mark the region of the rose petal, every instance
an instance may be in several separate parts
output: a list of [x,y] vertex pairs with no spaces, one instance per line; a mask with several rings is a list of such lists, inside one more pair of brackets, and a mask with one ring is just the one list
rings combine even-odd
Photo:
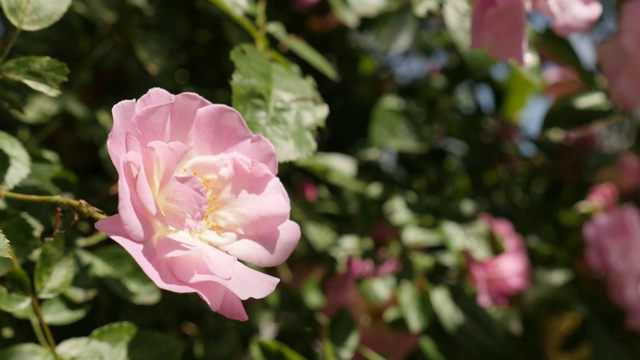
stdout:
[[135,115],[135,108],[136,104],[134,100],[124,100],[115,105],[112,110],[113,122],[113,127],[108,137],[107,144],[107,148],[110,156],[115,167],[119,168],[122,158],[126,152],[126,133]]
[[484,49],[492,56],[498,60],[505,61],[512,59],[521,64],[524,64],[524,54],[526,53],[527,43],[525,33],[526,28],[525,7],[523,0],[475,0],[473,8],[471,30],[471,45],[473,48]]
[[164,132],[169,136],[164,141],[181,142],[191,147],[193,146],[193,135],[195,118],[199,110],[203,107],[213,105],[198,95],[193,93],[183,93],[175,96],[172,106],[169,123],[167,125],[168,129]]
[[[273,174],[277,174],[278,165],[273,145],[266,138],[251,133],[243,119],[235,109],[222,105],[210,105],[199,110],[194,123],[194,155],[216,155],[222,153],[238,152],[257,162],[265,164]],[[211,140],[215,137],[215,141]]]
[[258,236],[254,235],[251,239],[241,239],[221,248],[230,254],[246,262],[265,267],[274,266],[281,264],[288,258],[295,248],[300,238],[301,234],[299,225],[292,221],[287,221],[271,232],[261,234]]
[[159,105],[172,103],[174,96],[165,90],[160,88],[152,88],[145,94],[136,102],[136,111],[141,112],[148,107],[153,107]]

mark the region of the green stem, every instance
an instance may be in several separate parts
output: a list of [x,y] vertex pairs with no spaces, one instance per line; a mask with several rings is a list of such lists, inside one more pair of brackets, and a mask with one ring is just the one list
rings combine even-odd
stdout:
[[32,195],[16,193],[4,190],[0,186],[0,199],[4,198],[22,201],[35,202],[42,202],[51,203],[57,205],[69,207],[79,214],[94,220],[100,220],[106,218],[106,215],[99,209],[94,207],[83,200],[76,200],[56,195]]
[[260,32],[258,28],[246,17],[235,13],[221,0],[209,0],[228,16],[232,19],[240,26],[251,35],[254,39],[258,48],[265,51],[268,47],[268,40],[264,34]]
[[44,333],[41,326],[40,326],[38,318],[36,316],[30,315],[29,320],[33,329],[37,339],[41,346],[46,348],[50,346]]
[[263,36],[266,32],[266,0],[259,0],[256,5],[256,24],[260,32]]
[[15,43],[18,37],[21,32],[21,28],[17,28],[4,51],[0,57],[0,64],[2,64],[8,55],[10,51]]
[[[30,316],[30,321],[35,334],[42,346],[50,348],[53,354],[55,359],[60,359],[56,352],[56,347],[55,342],[49,327],[45,321],[37,298],[31,289],[29,293],[35,316]],[[13,249],[9,243],[10,259],[15,269],[23,270],[15,255]]]
[[36,297],[32,294],[31,296],[32,304],[34,311],[46,338],[48,345],[52,351],[56,359],[58,358],[56,352],[56,346],[52,334],[48,325],[44,319],[40,306]]

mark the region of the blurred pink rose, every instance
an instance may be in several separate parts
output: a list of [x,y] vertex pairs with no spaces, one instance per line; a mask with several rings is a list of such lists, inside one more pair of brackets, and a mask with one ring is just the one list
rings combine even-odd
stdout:
[[318,192],[318,188],[315,182],[311,180],[307,179],[303,180],[300,186],[300,191],[302,195],[307,201],[312,203],[316,202],[319,198]]
[[624,205],[609,211],[603,212],[590,219],[583,227],[583,236],[586,243],[585,256],[588,264],[594,269],[603,273],[610,295],[614,302],[626,311],[628,323],[636,330],[640,330],[640,210],[633,205]]
[[287,193],[277,177],[277,163],[274,148],[264,137],[251,133],[239,113],[227,106],[212,104],[196,94],[184,93],[176,96],[156,87],[137,100],[124,100],[113,107],[114,124],[107,143],[109,154],[119,174],[118,190],[119,196],[118,214],[99,221],[95,226],[110,236],[133,256],[144,271],[160,288],[179,293],[197,293],[213,310],[233,319],[246,320],[247,316],[241,301],[250,298],[262,298],[273,292],[279,280],[244,265],[240,260],[260,266],[272,266],[282,263],[292,252],[300,237],[299,225],[289,220],[290,205]]
[[501,61],[516,60],[520,65],[524,64],[524,55],[527,50],[526,23],[526,11],[538,11],[551,19],[551,26],[556,33],[562,36],[566,36],[572,33],[588,30],[600,17],[602,13],[602,6],[599,0],[473,0],[473,6],[471,28],[471,47],[485,50],[493,57]]
[[598,46],[598,52],[601,68],[609,84],[609,92],[612,99],[622,105],[625,110],[632,111],[640,104],[640,99],[637,95],[640,91],[640,64],[638,60],[640,56],[640,22],[637,18],[637,14],[640,14],[640,0],[632,0],[623,3],[620,13],[618,32],[615,36]]
[[[388,359],[404,359],[418,345],[418,336],[407,332],[396,330],[389,326],[381,316],[389,305],[393,305],[394,299],[384,304],[372,303],[358,293],[357,280],[361,278],[382,276],[388,260],[377,269],[371,259],[361,259],[349,258],[347,262],[347,271],[337,275],[327,280],[324,287],[324,292],[327,298],[327,305],[324,310],[325,315],[332,317],[341,309],[346,307],[359,328],[361,336],[360,343]],[[356,353],[355,360],[364,359]],[[394,270],[399,270],[399,265]]]
[[609,182],[605,182],[600,184],[594,185],[589,191],[586,198],[587,202],[597,211],[603,211],[610,210],[616,207],[618,200],[618,189],[613,183]]
[[549,63],[544,67],[541,75],[545,90],[545,94],[551,98],[556,100],[575,93],[578,91],[587,88],[581,80],[578,74],[571,68],[553,63]]
[[515,230],[508,220],[501,218],[495,218],[487,214],[483,214],[479,218],[486,222],[493,233],[503,243],[504,251],[493,257],[483,261],[476,260],[469,253],[464,253],[468,266],[471,279],[478,292],[477,301],[480,306],[487,307],[493,304],[500,306],[506,306],[510,296],[525,291],[530,286],[530,264],[523,238]]
[[486,50],[488,54],[500,61],[507,61],[513,59],[522,65],[524,62],[524,57],[527,47],[527,41],[525,35],[526,22],[525,13],[525,5],[523,0],[474,0],[471,27],[471,47]]
[[532,8],[547,16],[551,19],[551,27],[559,36],[567,36],[572,33],[586,31],[600,18],[603,9],[600,0],[532,0]]
[[634,153],[628,152],[621,155],[616,162],[616,182],[621,192],[628,195],[637,192],[640,187],[640,158]]
[[313,8],[317,6],[320,0],[290,0],[290,5],[295,12],[301,13],[305,14],[310,12]]

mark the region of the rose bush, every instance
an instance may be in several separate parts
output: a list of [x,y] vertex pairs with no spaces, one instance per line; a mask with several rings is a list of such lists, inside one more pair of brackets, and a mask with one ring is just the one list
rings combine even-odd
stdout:
[[290,205],[287,193],[276,175],[278,165],[273,146],[264,137],[251,133],[239,113],[228,106],[213,104],[194,93],[184,93],[174,96],[163,89],[152,89],[138,100],[125,100],[113,107],[113,127],[107,142],[109,154],[119,174],[118,188],[119,194],[118,214],[100,221],[95,225],[127,250],[159,288],[180,293],[196,292],[213,310],[233,319],[246,320],[247,316],[241,301],[250,298],[262,298],[274,291],[278,279],[248,267],[242,261],[261,266],[273,266],[282,263],[292,252],[300,237],[299,225],[289,219]]

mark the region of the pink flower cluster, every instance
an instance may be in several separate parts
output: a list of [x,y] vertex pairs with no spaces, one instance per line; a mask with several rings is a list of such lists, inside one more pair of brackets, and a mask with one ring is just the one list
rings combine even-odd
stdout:
[[626,204],[598,214],[589,220],[583,227],[583,236],[586,243],[585,256],[590,267],[602,273],[612,300],[626,311],[628,324],[636,330],[640,330],[640,210],[634,205]]
[[637,95],[640,91],[640,67],[637,62],[640,57],[640,23],[636,17],[640,12],[640,0],[625,1],[620,10],[618,33],[598,47],[598,52],[601,68],[609,83],[609,92],[613,100],[619,103],[625,110],[634,111],[640,104],[640,99]]
[[[374,304],[359,294],[356,280],[364,278],[373,278],[397,273],[401,266],[399,260],[392,258],[388,258],[377,268],[371,259],[363,259],[349,258],[347,262],[347,268],[345,272],[331,278],[325,283],[324,292],[327,298],[327,305],[324,310],[325,315],[332,317],[342,308],[347,309],[357,324],[361,334],[360,343],[389,359],[404,359],[418,345],[418,336],[407,332],[396,330],[390,327],[381,317],[386,307],[393,303],[394,299],[384,304]],[[364,359],[358,353],[354,359]]]
[[493,234],[503,243],[504,251],[484,261],[475,260],[469,253],[464,253],[472,282],[475,286],[478,292],[476,300],[480,306],[487,307],[491,305],[506,306],[510,297],[527,289],[530,284],[530,264],[523,238],[515,230],[511,222],[502,218],[495,218],[487,214],[483,214],[479,218],[486,222]]
[[109,154],[119,175],[118,187],[119,197],[118,214],[97,222],[96,228],[106,233],[128,251],[159,288],[180,293],[197,293],[213,310],[233,319],[246,320],[247,316],[241,301],[250,298],[262,298],[273,292],[279,280],[244,265],[242,261],[260,266],[276,266],[288,258],[300,238],[300,227],[289,219],[290,205],[287,193],[277,177],[277,162],[274,148],[264,137],[252,134],[238,112],[224,105],[213,104],[194,93],[174,95],[155,87],[137,101],[126,99],[113,107],[114,124],[107,143]]
[[493,57],[501,61],[516,60],[519,64],[524,64],[524,55],[527,49],[526,24],[526,12],[536,11],[548,17],[551,21],[551,26],[557,34],[564,36],[589,29],[600,17],[602,13],[602,6],[598,0],[474,0],[471,27],[471,47],[485,50]]

